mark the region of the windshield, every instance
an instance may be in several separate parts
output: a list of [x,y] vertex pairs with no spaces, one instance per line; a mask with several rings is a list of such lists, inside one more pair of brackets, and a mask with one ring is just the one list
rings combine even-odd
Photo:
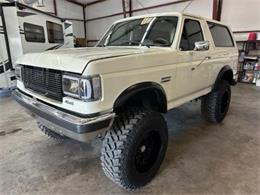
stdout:
[[97,46],[101,47],[108,46],[139,46],[144,45],[149,46],[153,46],[170,47],[174,39],[178,20],[177,16],[163,16],[161,17],[150,17],[138,19],[130,20],[118,23],[112,26]]

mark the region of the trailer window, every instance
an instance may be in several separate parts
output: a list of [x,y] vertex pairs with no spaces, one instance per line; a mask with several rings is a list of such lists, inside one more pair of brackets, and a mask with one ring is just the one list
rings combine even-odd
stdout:
[[24,28],[25,40],[28,42],[41,42],[41,43],[45,42],[45,39],[44,30],[43,26],[41,26],[29,23],[24,23]]
[[48,21],[46,22],[47,26],[48,37],[49,43],[63,43],[64,41],[63,30],[63,26],[60,24],[55,23]]

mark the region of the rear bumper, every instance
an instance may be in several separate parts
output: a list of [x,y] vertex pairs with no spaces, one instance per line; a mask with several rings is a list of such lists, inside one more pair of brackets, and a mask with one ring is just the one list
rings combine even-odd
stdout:
[[84,142],[87,142],[97,137],[101,133],[111,127],[115,114],[111,113],[100,115],[96,117],[81,117],[65,112],[43,103],[27,95],[26,95],[17,89],[12,94],[14,98],[18,103],[24,107],[35,117],[37,121],[51,130],[59,134],[64,135],[73,139]]

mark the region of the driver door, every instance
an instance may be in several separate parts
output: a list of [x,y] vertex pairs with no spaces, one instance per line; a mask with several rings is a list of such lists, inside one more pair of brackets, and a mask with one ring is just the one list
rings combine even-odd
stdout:
[[204,50],[196,51],[195,48],[195,42],[206,41],[205,34],[202,27],[202,21],[186,17],[188,18],[184,18],[182,34],[181,35],[181,39],[179,43],[179,49],[178,53],[184,60],[185,58],[186,63],[182,63],[178,65],[177,72],[177,88],[179,88],[178,92],[180,92],[180,97],[184,97],[191,96],[194,94],[198,93],[204,89],[208,87],[209,79],[209,62],[208,58],[209,52],[208,50]]

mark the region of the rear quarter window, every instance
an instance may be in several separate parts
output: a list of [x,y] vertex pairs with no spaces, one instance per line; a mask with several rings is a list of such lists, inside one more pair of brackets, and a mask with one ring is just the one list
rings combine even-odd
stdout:
[[211,22],[207,22],[208,26],[212,36],[214,43],[216,47],[234,47],[234,42],[232,38],[231,34],[229,30],[226,26],[218,24]]

